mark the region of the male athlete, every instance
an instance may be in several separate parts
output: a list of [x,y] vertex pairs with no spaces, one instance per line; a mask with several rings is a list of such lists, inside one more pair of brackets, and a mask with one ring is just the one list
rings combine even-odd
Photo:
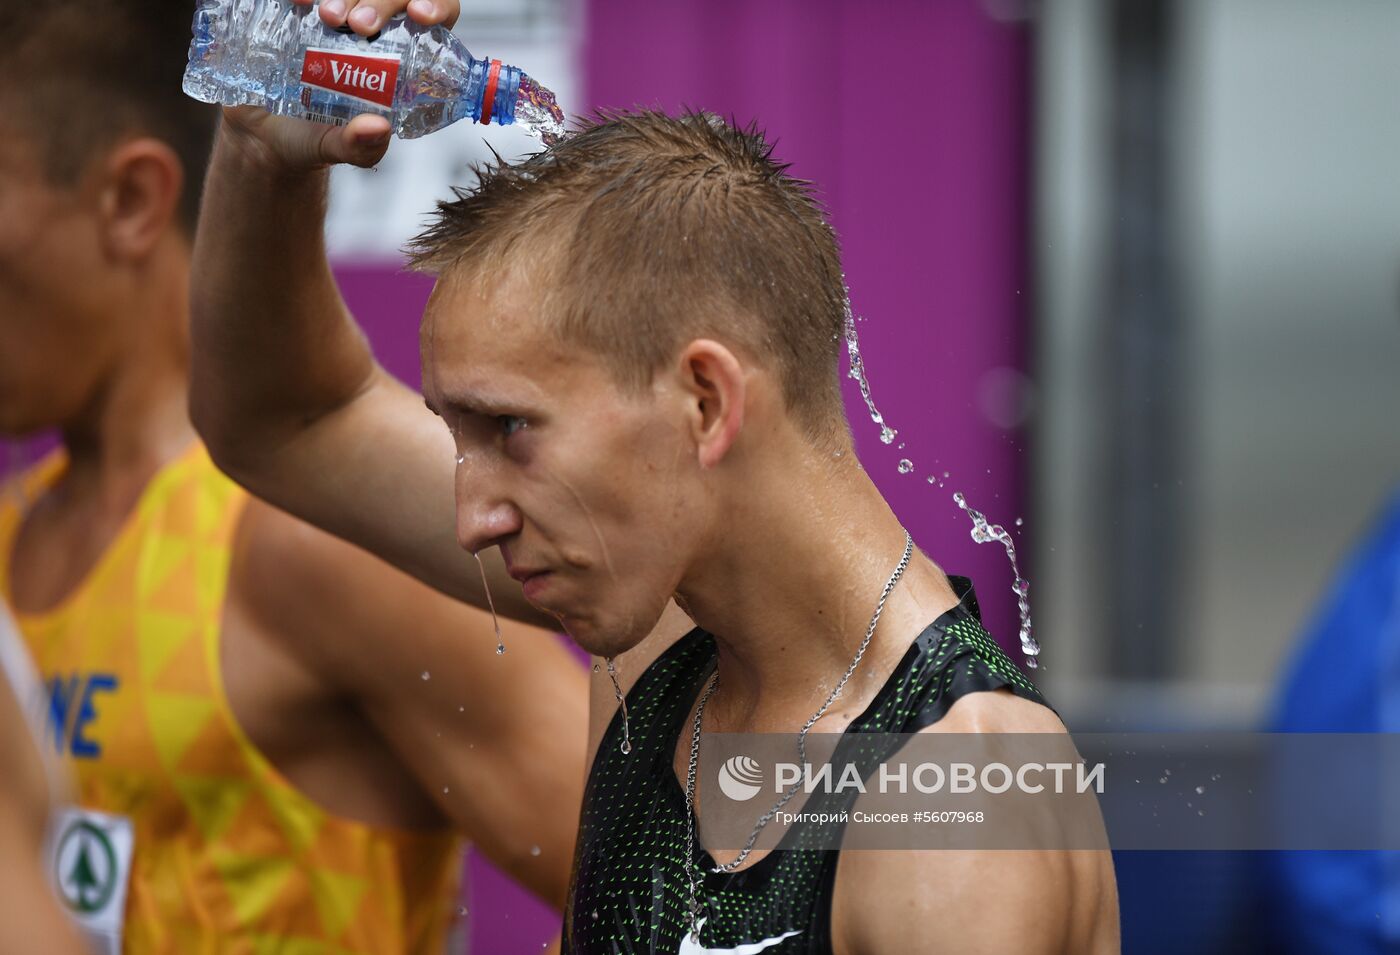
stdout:
[[[1031,851],[776,852],[710,857],[690,836],[688,760],[702,732],[795,732],[810,720],[817,732],[1064,732],[1035,689],[981,631],[971,591],[919,554],[854,457],[840,398],[837,361],[846,303],[835,239],[805,191],[770,160],[762,140],[704,116],[626,115],[592,124],[546,154],[487,172],[415,242],[416,264],[440,276],[421,329],[426,401],[441,421],[373,364],[326,268],[321,243],[328,163],[374,164],[388,146],[388,122],[368,115],[336,129],[241,109],[227,112],[212,162],[196,249],[193,294],[196,420],[221,465],[257,492],[380,554],[448,593],[471,598],[460,577],[444,571],[462,552],[497,547],[529,602],[555,615],[579,644],[600,657],[622,654],[631,734],[619,714],[601,735],[590,775],[564,933],[566,952],[790,952],[1093,955],[1118,951],[1116,897],[1108,853]],[[345,0],[320,7],[325,21],[370,36],[403,0]],[[455,0],[416,0],[405,9],[420,24],[453,20]],[[699,627],[686,632],[666,608],[671,597]],[[439,520],[455,492],[455,538]],[[833,706],[822,703],[852,670]]]
[[[24,5],[0,60],[0,436],[59,428],[64,447],[0,494],[0,584],[49,692],[47,745],[69,762],[81,813],[64,818],[56,877],[77,886],[69,900],[109,951],[187,953],[278,951],[386,953],[439,952],[457,917],[463,835],[513,875],[556,907],[564,903],[584,773],[587,676],[551,633],[515,625],[504,627],[505,654],[498,656],[490,617],[251,497],[215,469],[187,415],[189,257],[200,182],[217,116],[179,91],[190,19],[156,0],[63,0]],[[459,576],[473,601],[482,603],[480,571],[471,557],[457,550],[443,576]],[[407,488],[397,505],[449,518],[446,499],[409,501]]]

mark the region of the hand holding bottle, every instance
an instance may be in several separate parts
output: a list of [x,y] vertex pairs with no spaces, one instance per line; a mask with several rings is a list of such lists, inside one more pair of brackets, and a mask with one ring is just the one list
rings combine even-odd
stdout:
[[[224,109],[226,135],[244,149],[273,164],[292,169],[308,169],[340,163],[369,167],[379,162],[387,150],[391,131],[387,117],[365,112],[344,125],[333,125],[274,115],[256,106],[237,106]],[[390,18],[405,13],[414,22],[426,27],[440,24],[450,29],[460,14],[459,0],[326,0],[315,10],[321,21],[331,28],[347,27],[360,36],[373,36]],[[290,0],[296,6],[312,6],[315,0]]]

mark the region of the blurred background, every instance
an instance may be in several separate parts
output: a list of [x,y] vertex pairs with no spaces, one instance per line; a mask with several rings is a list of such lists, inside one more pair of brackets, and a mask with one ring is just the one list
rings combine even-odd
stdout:
[[[899,437],[884,447],[852,387],[846,396],[862,459],[923,548],[948,571],[973,576],[991,630],[1013,651],[1018,627],[1008,562],[998,547],[975,545],[952,491],[1014,533],[1045,663],[1038,678],[1072,730],[1260,729],[1271,726],[1281,681],[1338,566],[1400,485],[1400,315],[1400,110],[1400,5],[1388,0],[1043,0],[466,0],[457,31],[474,52],[513,61],[554,89],[571,115],[606,107],[703,108],[764,129],[796,175],[813,180],[839,232],[873,396]],[[536,148],[517,130],[460,126],[394,147],[376,171],[337,170],[328,238],[345,293],[388,368],[417,384],[417,320],[431,284],[400,272],[400,248],[452,185],[470,183],[469,163]],[[1264,951],[1250,862],[1222,854],[1119,854],[1126,953]],[[556,919],[483,865],[471,864],[473,952],[534,952],[559,929]],[[35,459],[51,437],[3,446],[6,470]]]

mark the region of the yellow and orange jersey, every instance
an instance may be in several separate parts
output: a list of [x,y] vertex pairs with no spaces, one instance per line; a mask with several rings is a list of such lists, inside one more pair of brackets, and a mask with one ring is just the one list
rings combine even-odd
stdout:
[[[158,472],[104,556],[60,606],[44,613],[15,615],[45,685],[49,704],[44,739],[70,769],[77,806],[62,816],[51,853],[57,888],[105,948],[131,955],[276,952],[299,955],[441,953],[454,918],[462,843],[451,831],[409,832],[374,826],[329,814],[289,784],[247,738],[231,711],[220,677],[220,627],[234,536],[246,494],[214,467],[203,447],[197,445]],[[0,591],[8,596],[11,552],[25,506],[61,477],[67,460],[57,451],[21,478],[18,494],[0,495]]]

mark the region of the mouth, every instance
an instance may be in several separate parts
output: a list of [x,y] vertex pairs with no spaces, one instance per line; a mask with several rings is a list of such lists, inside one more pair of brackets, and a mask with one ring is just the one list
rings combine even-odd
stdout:
[[522,590],[526,599],[536,603],[542,590],[546,588],[553,575],[551,571],[537,571],[518,578],[522,586]]
[[545,586],[547,580],[552,576],[552,572],[546,569],[513,566],[507,561],[507,571],[509,576],[521,584],[525,597],[533,602],[537,593]]

